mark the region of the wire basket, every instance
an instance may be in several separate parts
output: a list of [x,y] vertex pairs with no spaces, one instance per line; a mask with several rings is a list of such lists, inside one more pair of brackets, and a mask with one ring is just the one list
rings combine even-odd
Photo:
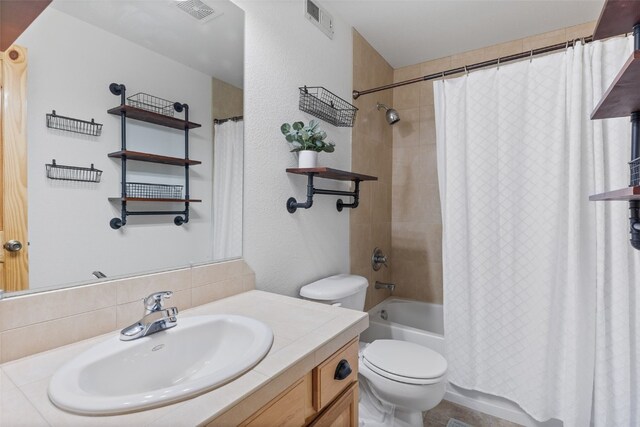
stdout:
[[300,92],[299,109],[338,127],[352,127],[354,123],[356,113],[358,109],[354,106],[323,87],[309,87],[305,86],[299,88]]
[[173,117],[174,115],[174,102],[144,93],[138,93],[131,96],[127,97],[127,102],[130,106],[163,115]]
[[170,199],[182,199],[183,185],[177,185],[157,184],[133,182],[127,182],[126,187],[127,197],[137,198]]
[[89,121],[82,120],[74,118],[57,115],[54,109],[51,114],[46,114],[46,126],[49,128],[94,136],[100,136],[103,125],[95,122],[93,118]]
[[629,162],[630,170],[630,185],[632,186],[636,186],[640,185],[640,157]]
[[100,182],[102,171],[103,170],[95,169],[92,163],[90,168],[73,166],[60,165],[56,164],[56,160],[54,158],[51,164],[46,164],[46,174],[47,178],[55,180],[77,181],[82,182],[91,182],[96,183]]

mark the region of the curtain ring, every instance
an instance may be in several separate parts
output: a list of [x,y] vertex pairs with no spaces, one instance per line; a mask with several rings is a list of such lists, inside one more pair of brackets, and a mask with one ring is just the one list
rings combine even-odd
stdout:
[[498,57],[497,62],[497,69],[498,71],[500,67],[500,63],[501,59],[502,58]]
[[442,76],[442,80],[444,83],[445,77],[445,73],[443,70],[441,74]]
[[469,72],[466,65],[464,65],[464,69],[467,76],[469,75]]
[[569,41],[567,39],[565,47],[565,51],[568,50],[569,45]]
[[530,63],[532,62],[533,56],[533,49],[531,49],[530,52]]

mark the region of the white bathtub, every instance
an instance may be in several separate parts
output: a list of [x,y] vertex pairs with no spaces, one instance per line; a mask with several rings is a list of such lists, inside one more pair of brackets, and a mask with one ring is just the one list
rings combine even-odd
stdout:
[[[377,339],[397,339],[416,343],[431,348],[446,357],[443,315],[443,305],[427,303],[402,298],[390,297],[368,311],[370,324],[369,328],[361,334],[360,339],[365,342],[371,342]],[[464,389],[449,383],[444,399],[501,418],[526,426],[539,427],[554,427],[563,426],[559,420],[552,420],[542,423],[536,421],[527,414],[516,404],[503,398],[476,391]]]

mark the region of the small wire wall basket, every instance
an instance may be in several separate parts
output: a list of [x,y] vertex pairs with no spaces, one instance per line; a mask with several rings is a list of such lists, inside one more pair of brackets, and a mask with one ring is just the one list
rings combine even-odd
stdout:
[[173,117],[174,115],[174,102],[144,93],[138,93],[127,97],[127,104],[133,107],[163,115]]
[[640,184],[640,157],[629,162],[630,170],[630,185],[633,186],[639,186]]
[[92,163],[90,168],[74,166],[60,165],[56,164],[56,160],[54,158],[51,164],[46,164],[46,175],[48,179],[56,180],[86,182],[97,183],[101,180],[102,170],[96,169]]
[[309,87],[305,86],[299,88],[300,92],[299,109],[338,127],[353,127],[356,113],[358,109],[354,106],[323,87]]
[[127,182],[126,187],[127,197],[136,198],[161,199],[182,199],[183,185],[177,185],[157,184],[134,182]]
[[93,118],[89,121],[82,120],[74,118],[57,115],[56,111],[52,109],[52,113],[46,115],[46,124],[48,128],[56,129],[65,131],[93,136],[100,136],[103,125],[95,122]]

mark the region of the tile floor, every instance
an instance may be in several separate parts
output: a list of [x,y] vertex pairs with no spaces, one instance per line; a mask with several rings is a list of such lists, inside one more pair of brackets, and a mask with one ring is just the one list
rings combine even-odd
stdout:
[[443,400],[439,405],[423,414],[424,427],[445,427],[451,417],[474,427],[521,427],[520,425],[500,418],[495,417]]

